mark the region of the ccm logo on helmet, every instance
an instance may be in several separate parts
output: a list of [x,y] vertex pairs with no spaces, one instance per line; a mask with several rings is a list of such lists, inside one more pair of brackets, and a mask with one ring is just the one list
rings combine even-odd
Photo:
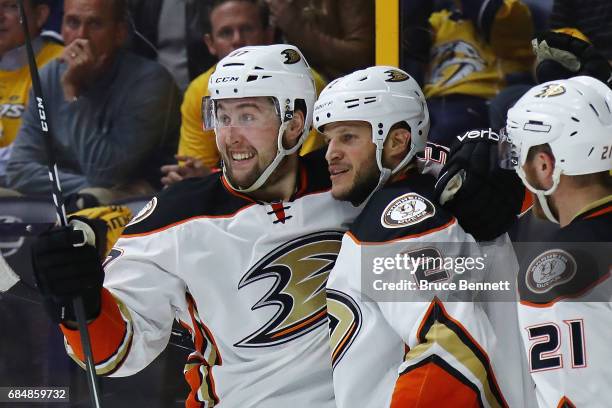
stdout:
[[235,77],[231,76],[229,77],[225,77],[217,78],[214,83],[234,82],[237,82],[239,79],[239,77]]
[[461,143],[466,139],[487,139],[491,141],[498,142],[499,140],[499,134],[490,128],[489,129],[475,130],[467,131],[465,134],[457,136],[457,138]]

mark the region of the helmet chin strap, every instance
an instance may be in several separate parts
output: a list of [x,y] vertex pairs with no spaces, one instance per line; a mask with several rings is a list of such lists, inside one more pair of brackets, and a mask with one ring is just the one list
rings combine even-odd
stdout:
[[282,137],[287,127],[289,122],[284,122],[280,125],[277,137],[277,152],[274,159],[266,168],[253,184],[245,188],[241,188],[233,185],[228,176],[227,178],[227,170],[224,162],[222,168],[228,184],[231,188],[239,192],[243,192],[245,193],[252,192],[260,188],[268,179],[281,162],[284,157],[296,152],[300,145],[299,141],[295,146],[290,149],[284,149]]
[[535,193],[538,200],[543,211],[545,215],[548,220],[554,223],[559,224],[559,221],[552,213],[549,206],[547,196],[545,195],[540,191],[536,193]]
[[374,193],[384,186],[392,174],[392,170],[382,167],[382,151],[383,149],[382,140],[377,143],[375,141],[376,149],[376,157],[377,165],[380,171],[380,174],[378,182],[376,186],[368,195],[359,205],[362,205],[368,202]]
[[520,165],[517,169],[517,173],[525,185],[531,192],[535,194],[542,209],[545,215],[548,220],[554,223],[559,224],[559,220],[555,217],[550,208],[547,197],[551,195],[555,191],[558,186],[559,181],[561,172],[559,167],[555,167],[552,176],[553,180],[553,184],[551,188],[547,190],[538,189],[532,186],[527,180],[526,174],[523,169]]
[[380,173],[379,179],[376,187],[372,190],[368,196],[361,204],[368,202],[374,193],[382,188],[387,182],[391,176],[397,173],[406,166],[407,163],[414,157],[416,153],[415,149],[411,145],[411,149],[407,155],[400,162],[394,169],[390,169],[383,166],[382,161],[382,155],[384,147],[381,141],[380,143],[376,143],[376,160]]

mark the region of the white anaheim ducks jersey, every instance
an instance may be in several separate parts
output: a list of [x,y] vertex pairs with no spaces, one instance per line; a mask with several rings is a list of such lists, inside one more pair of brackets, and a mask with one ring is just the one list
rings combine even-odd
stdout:
[[[401,250],[414,255],[416,250],[434,256],[442,255],[446,259],[460,253],[479,257],[479,247],[471,236],[465,233],[452,216],[432,202],[433,180],[426,175],[412,174],[374,194],[348,233],[344,235],[341,250],[327,284],[334,390],[338,407],[376,408],[381,407],[532,407],[536,403],[522,357],[515,301],[481,303],[462,301],[449,301],[453,295],[441,291],[438,298],[410,289],[396,291],[388,286],[384,294],[375,293],[383,284],[363,277],[374,270],[370,260],[383,254],[393,256],[397,250],[387,253],[382,244],[401,245]],[[488,260],[487,265],[502,265],[512,281],[519,267],[505,236],[488,245],[498,247],[498,251],[489,251],[498,258]],[[429,282],[458,282],[459,274],[442,268],[416,268],[416,278]],[[409,272],[400,273],[391,279],[384,279],[387,270],[378,272],[384,283],[416,284]],[[490,281],[493,277],[484,278],[473,275],[471,281]],[[481,294],[478,300],[491,301],[491,297]],[[510,287],[509,297],[515,299],[514,287]],[[401,281],[394,278],[402,275],[408,279]],[[469,272],[464,272],[464,279],[468,280]],[[492,273],[498,277],[505,275]]]
[[[166,347],[175,315],[192,332],[196,349],[185,368],[185,376],[192,389],[186,403],[187,407],[250,407],[283,408],[294,406],[334,408],[325,298],[325,282],[339,251],[342,235],[359,210],[349,204],[336,201],[331,197],[329,177],[322,155],[316,153],[301,159],[299,190],[291,201],[272,204],[257,203],[231,190],[219,174],[200,180],[191,179],[168,188],[152,201],[131,222],[115,246],[107,263],[102,315],[90,325],[93,347],[99,351],[95,356],[97,371],[114,376],[130,375],[144,368]],[[68,352],[83,357],[73,332],[63,329],[69,342]]]
[[602,408],[612,406],[612,365],[610,361],[610,340],[612,336],[612,250],[612,195],[582,212],[568,225],[555,232],[552,236],[541,239],[542,243],[529,243],[533,255],[527,255],[522,259],[518,285],[521,298],[519,313],[521,332],[540,407],[573,408],[577,407]]

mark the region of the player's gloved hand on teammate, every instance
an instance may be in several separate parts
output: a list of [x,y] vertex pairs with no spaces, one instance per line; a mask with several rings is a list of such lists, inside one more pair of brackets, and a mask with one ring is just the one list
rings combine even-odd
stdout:
[[612,69],[606,58],[596,50],[592,44],[577,37],[581,35],[577,32],[573,35],[564,32],[546,31],[537,34],[532,41],[533,49],[537,59],[536,66],[536,77],[538,84],[554,80],[564,79],[580,75],[592,76],[611,86]]
[[32,247],[32,259],[34,272],[37,284],[43,296],[46,309],[52,320],[58,323],[68,323],[77,321],[73,306],[73,299],[81,295],[83,300],[87,320],[95,319],[100,314],[101,298],[101,291],[104,275],[100,259],[100,253],[96,247],[96,237],[104,232],[98,220],[80,218],[72,221],[69,227],[56,227],[40,235]]
[[435,198],[458,219],[460,225],[478,241],[491,240],[508,231],[520,212],[525,192],[522,182],[515,171],[499,168],[498,149],[499,134],[491,129],[479,129],[470,131],[456,137],[445,165],[441,171],[435,186]]

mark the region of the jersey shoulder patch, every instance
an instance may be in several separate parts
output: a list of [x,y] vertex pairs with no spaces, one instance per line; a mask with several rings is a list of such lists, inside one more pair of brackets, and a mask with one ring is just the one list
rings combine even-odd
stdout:
[[603,285],[599,286],[610,277],[612,265],[612,251],[609,250],[612,239],[612,211],[609,203],[605,203],[580,215],[567,225],[548,234],[538,242],[520,243],[515,246],[520,265],[520,271],[517,283],[521,302],[540,307],[549,306],[560,300],[580,298],[581,301],[608,301],[612,298],[609,293],[601,293]]
[[515,246],[520,265],[520,271],[517,284],[520,296],[522,302],[543,307],[565,299],[573,299],[580,298],[585,301],[610,301],[610,295],[594,289],[610,277],[612,261],[612,255],[609,250],[609,242],[548,242],[530,243],[525,246]]
[[356,239],[362,242],[374,242],[379,243],[421,234],[440,228],[452,221],[453,217],[441,207],[436,204],[433,198],[433,186],[435,181],[430,175],[414,174],[401,181],[385,187],[374,194],[360,215],[355,221],[351,230]]
[[223,184],[221,173],[216,173],[204,178],[190,178],[172,185],[161,192],[142,208],[140,212],[130,221],[123,234],[128,235],[149,233],[195,217],[227,217],[255,203],[247,198],[238,194],[231,194]]
[[385,228],[402,228],[417,224],[430,217],[435,216],[436,210],[434,205],[426,198],[414,192],[410,192],[401,195],[392,200],[384,209],[381,215],[381,225]]

